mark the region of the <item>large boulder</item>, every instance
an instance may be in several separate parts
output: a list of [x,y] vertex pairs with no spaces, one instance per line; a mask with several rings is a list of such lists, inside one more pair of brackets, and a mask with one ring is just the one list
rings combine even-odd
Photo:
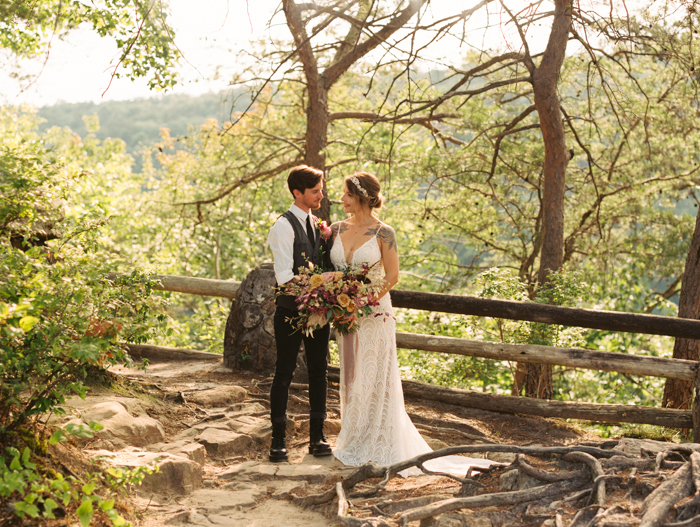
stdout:
[[224,365],[235,370],[249,370],[268,374],[274,372],[276,355],[273,322],[275,309],[274,292],[276,281],[272,263],[263,263],[246,276],[239,288],[226,324],[224,339]]
[[[238,371],[246,370],[269,375],[275,372],[276,354],[276,346],[274,336],[274,315],[276,308],[274,297],[276,282],[273,263],[263,263],[248,274],[240,285],[226,325],[224,337],[224,366]],[[302,350],[299,354],[294,378],[296,382],[308,383],[308,372],[302,346]]]

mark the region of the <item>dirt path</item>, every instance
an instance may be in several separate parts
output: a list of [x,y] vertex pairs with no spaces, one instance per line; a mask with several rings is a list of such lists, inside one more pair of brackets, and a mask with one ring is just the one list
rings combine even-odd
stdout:
[[[308,398],[303,386],[292,385],[288,441],[291,462],[275,465],[266,461],[271,430],[268,420],[269,379],[234,374],[216,361],[162,362],[150,365],[146,371],[113,368],[118,380],[111,389],[93,389],[85,401],[71,400],[72,419],[94,420],[105,424],[105,429],[83,446],[89,456],[106,458],[116,465],[136,467],[160,457],[160,473],[149,476],[133,498],[140,526],[150,527],[170,525],[213,526],[316,527],[337,525],[337,502],[301,508],[300,502],[307,496],[324,492],[355,470],[344,466],[333,457],[315,458],[306,453],[308,444]],[[589,438],[555,420],[514,416],[433,403],[408,400],[406,404],[409,415],[433,448],[484,443],[548,446],[572,444]],[[383,497],[413,498],[442,489],[448,496],[459,490],[459,485],[451,479],[424,475],[392,480]],[[331,384],[329,391],[329,417],[325,430],[332,444],[340,427],[337,386]],[[513,454],[491,454],[491,459],[508,463],[514,459]]]

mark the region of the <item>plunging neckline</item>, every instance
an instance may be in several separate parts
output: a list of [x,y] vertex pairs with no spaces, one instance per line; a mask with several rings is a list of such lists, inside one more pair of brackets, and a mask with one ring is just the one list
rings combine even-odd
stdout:
[[340,243],[344,260],[346,265],[352,265],[352,260],[356,252],[361,249],[368,243],[377,237],[377,234],[374,235],[367,240],[360,246],[352,252],[349,260],[347,257],[341,235],[339,234],[336,236]]

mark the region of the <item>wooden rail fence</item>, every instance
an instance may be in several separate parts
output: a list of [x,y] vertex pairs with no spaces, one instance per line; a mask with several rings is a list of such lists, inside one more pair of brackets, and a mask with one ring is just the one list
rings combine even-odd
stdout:
[[[536,345],[496,343],[457,338],[396,332],[397,347],[401,348],[478,357],[496,360],[548,364],[640,375],[695,381],[696,393],[692,411],[639,406],[552,401],[490,394],[403,380],[403,389],[406,394],[463,406],[503,412],[607,422],[624,422],[680,428],[693,428],[694,441],[700,441],[700,363],[694,361],[595,351],[577,348],[564,348]],[[700,339],[700,321],[680,318],[563,307],[523,302],[410,291],[392,290],[391,295],[394,307],[467,315],[546,323],[606,330]],[[240,282],[160,275],[160,290],[234,299]],[[129,346],[136,356],[171,356],[180,354],[192,358],[220,357],[216,354],[146,345]],[[337,368],[330,367],[329,378],[338,380]]]

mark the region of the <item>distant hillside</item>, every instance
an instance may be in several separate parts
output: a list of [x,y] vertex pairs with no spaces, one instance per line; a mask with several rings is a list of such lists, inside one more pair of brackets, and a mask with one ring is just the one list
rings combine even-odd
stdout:
[[[231,94],[219,93],[193,97],[185,95],[167,95],[160,98],[139,99],[130,101],[109,101],[98,104],[92,103],[61,103],[51,106],[43,107],[38,110],[38,115],[47,121],[41,125],[42,131],[53,126],[68,127],[83,137],[87,132],[82,117],[98,115],[100,129],[95,135],[102,140],[108,137],[123,139],[126,143],[128,152],[133,154],[142,145],[150,145],[159,140],[159,128],[169,128],[173,136],[186,134],[190,126],[203,124],[208,118],[214,118],[221,122],[230,120],[232,100]],[[244,96],[237,99],[234,111],[243,111],[247,106],[249,99]],[[136,165],[135,170],[141,168]]]

